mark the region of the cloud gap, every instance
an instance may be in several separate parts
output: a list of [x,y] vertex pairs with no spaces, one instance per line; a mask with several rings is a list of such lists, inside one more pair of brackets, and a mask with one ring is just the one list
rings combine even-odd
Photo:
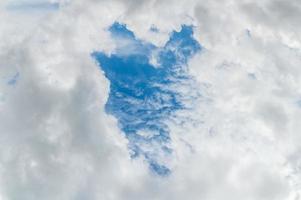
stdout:
[[[120,128],[125,134],[128,140],[132,158],[143,156],[148,163],[151,170],[157,174],[163,176],[170,174],[171,170],[166,163],[164,163],[166,157],[171,156],[172,152],[170,145],[170,138],[168,125],[164,122],[169,118],[178,110],[185,109],[185,105],[181,99],[181,92],[174,88],[183,83],[189,81],[190,78],[187,72],[187,61],[201,49],[201,45],[193,38],[193,26],[183,25],[179,32],[173,31],[170,36],[170,38],[163,47],[158,47],[150,43],[137,39],[134,33],[127,29],[126,25],[115,22],[109,29],[112,37],[116,44],[115,52],[110,55],[100,52],[95,52],[91,55],[97,60],[106,77],[110,82],[110,92],[106,107],[107,113],[114,115],[118,120]],[[151,58],[156,60],[156,66],[150,62]]]

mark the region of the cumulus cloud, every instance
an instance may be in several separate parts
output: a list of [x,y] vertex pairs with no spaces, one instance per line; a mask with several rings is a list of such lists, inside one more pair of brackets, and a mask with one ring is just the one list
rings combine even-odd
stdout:
[[[301,30],[298,25],[301,17],[301,3],[297,0],[288,1],[280,0],[237,0],[217,1],[190,0],[181,2],[172,0],[158,1],[125,1],[121,0],[107,1],[86,0],[54,1],[43,1],[44,4],[59,4],[57,11],[22,12],[9,9],[13,1],[0,1],[0,199],[8,200],[15,199],[56,199],[60,200],[77,199],[126,199],[202,199],[211,200],[228,199],[267,200],[300,199],[300,137],[301,95],[300,91],[301,59]],[[173,30],[180,30],[182,24],[194,25],[194,36],[203,47],[202,51],[189,62],[189,73],[193,79],[188,84],[191,90],[181,92],[187,97],[190,109],[177,111],[176,116],[168,121],[173,155],[168,161],[172,172],[170,176],[162,177],[152,174],[143,159],[131,159],[126,138],[120,130],[116,119],[105,112],[104,107],[109,95],[109,82],[91,56],[96,49],[111,54],[115,47],[107,28],[116,21],[125,23],[140,39],[163,46]],[[14,84],[7,83],[17,74],[17,78]],[[158,32],[148,31],[155,26]],[[38,1],[23,1],[33,4]],[[200,94],[196,99],[193,92]]]

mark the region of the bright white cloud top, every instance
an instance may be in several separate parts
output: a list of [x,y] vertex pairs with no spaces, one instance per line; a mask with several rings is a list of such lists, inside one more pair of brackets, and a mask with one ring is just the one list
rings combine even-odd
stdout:
[[300,157],[301,99],[301,2],[297,0],[215,0],[211,1],[197,0],[178,1],[174,0],[114,0],[110,1],[82,0],[2,0],[0,6],[0,200],[7,200],[165,200],[169,199],[182,200],[297,200],[301,199],[301,161]]

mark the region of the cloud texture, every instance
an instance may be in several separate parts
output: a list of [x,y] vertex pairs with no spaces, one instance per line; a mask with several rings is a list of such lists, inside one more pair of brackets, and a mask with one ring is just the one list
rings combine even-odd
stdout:
[[[100,1],[95,0],[31,1],[22,1],[22,5],[31,5],[33,10],[12,7],[17,1],[2,0],[0,6],[0,200],[34,200],[38,199],[65,200],[154,200],[179,199],[200,200],[242,199],[247,200],[300,200],[301,168],[300,152],[301,104],[301,51],[301,29],[299,25],[301,17],[301,3],[297,0],[215,0],[211,1],[197,0],[178,1],[174,0],[127,0]],[[178,111],[176,117],[168,120],[173,156],[167,160],[172,172],[167,178],[151,174],[144,159],[131,159],[128,149],[128,142],[118,127],[116,118],[106,113],[104,107],[109,95],[109,83],[91,55],[93,51],[114,52],[116,45],[107,30],[116,21],[124,23],[142,40],[161,46],[165,44],[173,30],[179,31],[182,24],[193,25],[195,38],[204,48],[188,62],[188,68],[193,80],[186,85],[176,87],[185,97],[190,109]],[[46,9],[38,5],[49,5],[56,4],[58,9]],[[148,31],[155,26],[158,31]]]

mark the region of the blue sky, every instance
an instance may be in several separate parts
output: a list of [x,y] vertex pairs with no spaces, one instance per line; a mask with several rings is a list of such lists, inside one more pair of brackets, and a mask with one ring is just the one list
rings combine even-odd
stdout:
[[[106,104],[106,111],[116,117],[119,121],[120,127],[125,134],[129,141],[129,147],[133,158],[142,155],[149,163],[150,169],[160,175],[167,175],[171,172],[168,166],[166,166],[157,158],[161,156],[172,156],[173,151],[169,146],[170,139],[168,127],[164,121],[171,117],[175,111],[185,108],[180,98],[182,94],[178,91],[171,89],[173,85],[191,78],[187,73],[187,63],[190,58],[201,50],[201,46],[193,37],[193,26],[182,25],[180,32],[173,31],[170,35],[170,38],[163,47],[157,47],[150,43],[138,39],[132,31],[128,30],[125,24],[115,22],[109,29],[111,36],[118,44],[114,53],[110,55],[100,52],[93,53],[93,57],[97,60],[101,68],[110,82],[110,87],[109,98]],[[150,60],[155,52],[156,66],[150,63]],[[143,148],[146,144],[151,145],[147,149]],[[141,132],[147,133],[146,137]]]

